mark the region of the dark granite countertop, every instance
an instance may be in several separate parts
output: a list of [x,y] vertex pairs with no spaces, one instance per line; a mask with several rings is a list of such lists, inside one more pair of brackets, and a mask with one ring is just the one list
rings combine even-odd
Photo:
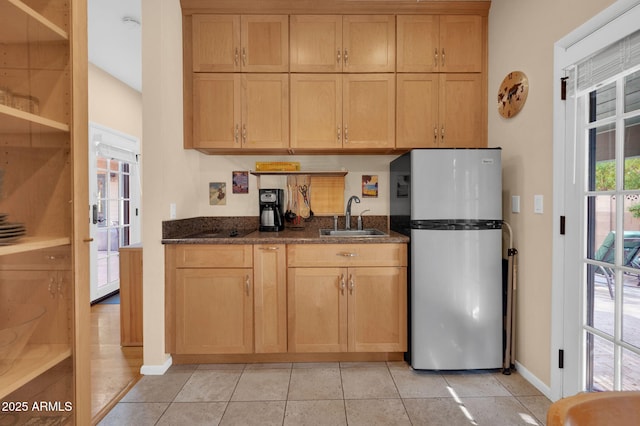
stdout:
[[[185,219],[163,222],[163,244],[307,244],[390,243],[409,243],[409,237],[399,233],[389,230],[387,216],[367,216],[365,220],[365,228],[379,229],[388,234],[387,236],[336,237],[326,236],[320,236],[319,228],[333,228],[333,219],[329,217],[315,217],[311,220],[304,223],[302,227],[285,227],[285,230],[278,232],[261,232],[257,231],[259,222],[257,217],[218,218],[213,217]],[[344,229],[344,217],[340,217],[343,221],[339,223],[339,229]],[[356,229],[354,222],[351,229]]]

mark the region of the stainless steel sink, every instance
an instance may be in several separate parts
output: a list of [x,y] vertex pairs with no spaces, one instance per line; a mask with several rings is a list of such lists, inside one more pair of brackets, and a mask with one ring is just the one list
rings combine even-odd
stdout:
[[339,230],[331,229],[320,229],[320,237],[383,237],[389,235],[380,230],[376,229],[350,230],[338,229]]

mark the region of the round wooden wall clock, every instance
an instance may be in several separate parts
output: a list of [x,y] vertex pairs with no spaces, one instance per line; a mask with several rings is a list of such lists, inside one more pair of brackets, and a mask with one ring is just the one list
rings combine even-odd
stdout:
[[528,78],[522,71],[513,71],[506,75],[501,84],[498,93],[498,110],[501,115],[506,118],[513,118],[522,108],[526,101],[528,93]]

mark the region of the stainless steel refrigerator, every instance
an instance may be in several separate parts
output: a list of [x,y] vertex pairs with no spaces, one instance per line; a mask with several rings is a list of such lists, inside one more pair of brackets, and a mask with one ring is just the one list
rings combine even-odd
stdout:
[[392,161],[390,167],[390,220],[392,229],[410,235],[410,312],[409,359],[414,369],[440,370],[494,369],[502,367],[503,339],[502,267],[502,217],[501,149],[416,149]]

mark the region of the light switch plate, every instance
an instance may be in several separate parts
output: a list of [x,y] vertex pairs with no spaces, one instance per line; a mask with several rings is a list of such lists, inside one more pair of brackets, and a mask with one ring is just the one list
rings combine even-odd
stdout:
[[512,213],[520,213],[520,197],[519,195],[515,195],[511,197],[511,207]]
[[542,214],[543,212],[543,195],[534,195],[534,213],[538,214]]
[[176,205],[175,203],[171,203],[170,206],[170,219],[176,219],[176,214],[177,216],[176,209]]

